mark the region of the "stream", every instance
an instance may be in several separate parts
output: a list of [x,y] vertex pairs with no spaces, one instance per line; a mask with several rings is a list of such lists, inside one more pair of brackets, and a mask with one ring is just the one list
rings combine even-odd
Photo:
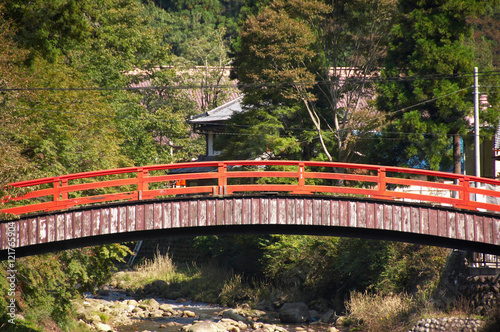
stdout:
[[[90,294],[85,294],[84,306],[86,306],[88,311],[94,313],[98,311],[106,313],[109,319],[101,323],[111,326],[113,331],[120,332],[176,332],[181,331],[183,326],[189,325],[201,320],[205,321],[208,320],[217,323],[225,320],[222,316],[223,312],[231,309],[231,308],[182,300],[170,300],[155,298],[154,302],[160,305],[166,304],[171,307],[174,314],[166,316],[139,317],[138,313],[142,300],[136,300],[131,296],[127,296],[125,292],[120,290],[111,290],[105,294],[94,296]],[[274,327],[274,331],[309,332],[328,331],[332,325],[315,323],[308,324],[286,325],[280,324],[277,313],[259,311],[259,317],[252,317],[250,320],[256,323],[247,323],[248,331],[256,330],[256,326],[260,326],[265,323],[269,330],[269,326]],[[245,329],[240,327],[239,329],[230,329],[233,331],[237,331]],[[106,331],[105,327],[100,331]],[[138,304],[133,305],[129,303]]]

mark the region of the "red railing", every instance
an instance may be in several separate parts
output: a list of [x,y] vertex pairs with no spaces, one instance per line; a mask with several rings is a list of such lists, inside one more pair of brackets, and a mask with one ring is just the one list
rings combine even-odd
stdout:
[[[40,211],[63,210],[74,206],[113,201],[151,199],[163,196],[192,194],[225,195],[241,192],[286,192],[292,194],[311,194],[315,193],[353,195],[389,200],[408,200],[443,204],[459,208],[477,210],[500,211],[500,205],[480,201],[474,197],[491,197],[495,199],[500,198],[500,192],[493,190],[500,185],[499,180],[417,169],[358,164],[305,161],[215,161],[158,165],[87,172],[19,182],[8,184],[14,188],[29,190],[26,194],[15,197],[3,197],[0,213],[22,214]],[[189,186],[178,186],[186,181]],[[487,185],[494,189],[480,188]]]

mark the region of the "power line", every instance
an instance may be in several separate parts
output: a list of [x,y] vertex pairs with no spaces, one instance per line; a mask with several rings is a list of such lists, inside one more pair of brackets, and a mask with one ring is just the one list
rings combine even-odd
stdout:
[[[340,78],[332,80],[325,80],[306,82],[267,82],[245,83],[223,84],[201,85],[203,84],[183,85],[147,86],[110,87],[73,87],[69,88],[53,87],[38,87],[16,88],[0,88],[0,92],[29,91],[93,91],[131,91],[154,90],[192,90],[215,89],[234,89],[251,87],[258,88],[278,86],[308,85],[327,84],[351,82],[374,82],[395,81],[400,82],[420,80],[436,80],[473,78],[472,74],[442,75],[433,75],[416,76],[398,77],[365,77],[361,78],[355,77]],[[486,73],[482,73],[482,75],[493,75],[500,76],[500,71],[494,71]]]

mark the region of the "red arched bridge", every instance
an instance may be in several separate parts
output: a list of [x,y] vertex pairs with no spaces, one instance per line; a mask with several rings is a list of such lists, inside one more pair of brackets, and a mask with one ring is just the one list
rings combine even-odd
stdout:
[[87,172],[19,182],[9,184],[10,191],[18,194],[3,198],[0,212],[5,214],[0,219],[0,249],[4,254],[10,248],[14,248],[17,256],[90,245],[158,237],[175,234],[205,234],[249,232],[286,233],[365,237],[422,243],[500,255],[500,205],[495,204],[500,195],[495,189],[500,186],[499,180],[417,169],[357,164],[303,161],[214,161],[146,166]]

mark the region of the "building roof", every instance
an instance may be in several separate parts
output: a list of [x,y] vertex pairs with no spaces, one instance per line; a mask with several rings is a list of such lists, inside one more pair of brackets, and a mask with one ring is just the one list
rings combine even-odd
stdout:
[[239,97],[216,108],[198,115],[192,117],[187,121],[190,123],[195,124],[210,123],[229,120],[233,115],[237,113],[241,113],[245,110],[241,103],[243,97],[241,94]]

